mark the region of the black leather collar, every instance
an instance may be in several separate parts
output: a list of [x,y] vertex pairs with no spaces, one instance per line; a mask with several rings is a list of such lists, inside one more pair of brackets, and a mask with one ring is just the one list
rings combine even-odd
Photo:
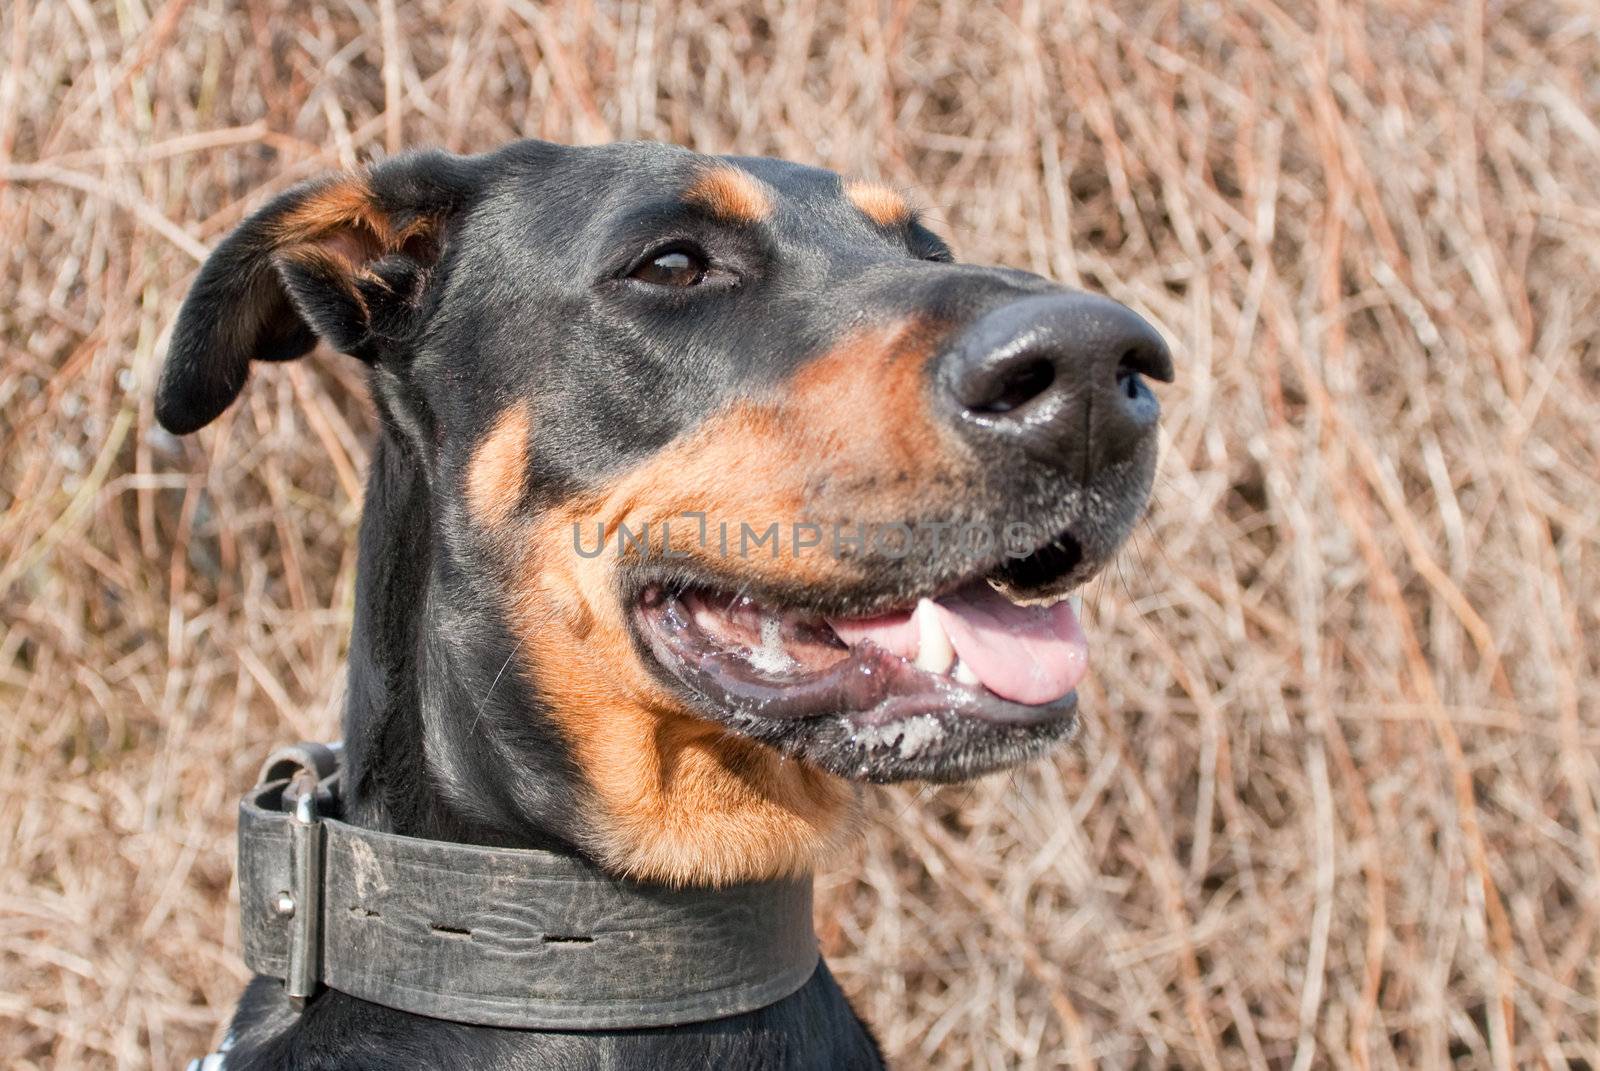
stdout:
[[283,979],[289,998],[303,1004],[323,985],[366,1001],[446,1020],[499,1027],[592,1030],[686,1024],[754,1010],[786,997],[806,982],[818,964],[810,878],[708,889],[676,889],[615,879],[575,855],[431,841],[362,829],[337,820],[340,778],[337,748],[305,743],[273,754],[240,809],[239,872],[244,960],[254,972]]

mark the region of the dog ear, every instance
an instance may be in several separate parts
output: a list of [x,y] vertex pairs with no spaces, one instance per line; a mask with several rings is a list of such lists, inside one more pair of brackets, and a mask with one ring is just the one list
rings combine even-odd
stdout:
[[322,338],[336,349],[370,362],[381,356],[385,342],[402,338],[415,323],[420,301],[444,247],[449,223],[480,188],[475,159],[432,152],[399,157],[359,174],[344,174],[309,182],[284,193],[241,224],[208,257],[180,309],[156,393],[155,412],[160,424],[175,434],[188,434],[213,421],[243,390],[252,361],[282,361],[302,356]]

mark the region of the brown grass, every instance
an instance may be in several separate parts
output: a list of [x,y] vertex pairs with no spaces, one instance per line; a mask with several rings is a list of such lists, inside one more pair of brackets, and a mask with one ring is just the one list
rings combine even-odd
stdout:
[[332,355],[260,372],[241,406],[194,442],[155,429],[148,395],[173,312],[198,259],[250,208],[297,179],[408,144],[472,150],[524,135],[583,141],[638,137],[801,158],[911,191],[966,258],[1003,262],[1105,290],[1157,320],[1180,354],[1154,514],[1118,568],[1090,594],[1096,664],[1083,743],[1055,761],[963,790],[881,792],[862,843],[821,878],[821,925],[838,973],[902,1067],[1600,1067],[1600,643],[1600,21],[1590,0],[1508,3],[1005,4],[573,4],[7,0],[0,11],[0,917],[0,1066],[170,1068],[207,1047],[242,983],[231,886],[232,806],[269,744],[335,732],[369,412],[353,365]]

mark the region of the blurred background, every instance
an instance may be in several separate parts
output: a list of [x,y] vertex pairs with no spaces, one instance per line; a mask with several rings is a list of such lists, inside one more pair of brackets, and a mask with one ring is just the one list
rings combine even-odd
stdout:
[[513,138],[670,140],[706,151],[787,156],[905,187],[964,258],[1021,267],[1113,295],[1160,325],[1180,359],[1180,382],[1165,389],[1164,457],[1149,522],[1087,600],[1094,663],[1082,740],[1053,760],[967,788],[874,790],[863,839],[819,878],[819,927],[839,978],[902,1068],[1600,1068],[1600,114],[1600,13],[1590,0],[1527,2],[826,2],[536,3],[531,0],[5,0],[0,18],[0,1067],[172,1068],[210,1047],[242,984],[232,872],[234,805],[272,744],[337,734],[362,478],[374,423],[356,363],[329,353],[258,371],[241,404],[200,436],[179,442],[154,426],[149,395],[171,320],[199,260],[250,209],[298,180],[415,145],[479,151]]

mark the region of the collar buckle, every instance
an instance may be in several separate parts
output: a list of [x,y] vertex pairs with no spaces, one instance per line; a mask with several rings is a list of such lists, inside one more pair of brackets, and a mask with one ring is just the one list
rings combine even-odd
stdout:
[[320,989],[322,949],[321,932],[324,866],[324,811],[337,811],[338,789],[337,780],[341,771],[342,745],[304,742],[274,751],[263,764],[257,783],[262,787],[281,781],[280,808],[290,816],[288,846],[288,887],[277,892],[271,903],[272,912],[288,921],[288,945],[284,985],[289,1004],[300,1012]]
[[295,801],[290,836],[292,889],[279,894],[274,906],[278,913],[290,916],[289,962],[284,985],[291,1005],[299,1012],[316,993],[320,982],[322,887],[323,865],[322,854],[323,828],[317,813],[315,790],[300,794]]

